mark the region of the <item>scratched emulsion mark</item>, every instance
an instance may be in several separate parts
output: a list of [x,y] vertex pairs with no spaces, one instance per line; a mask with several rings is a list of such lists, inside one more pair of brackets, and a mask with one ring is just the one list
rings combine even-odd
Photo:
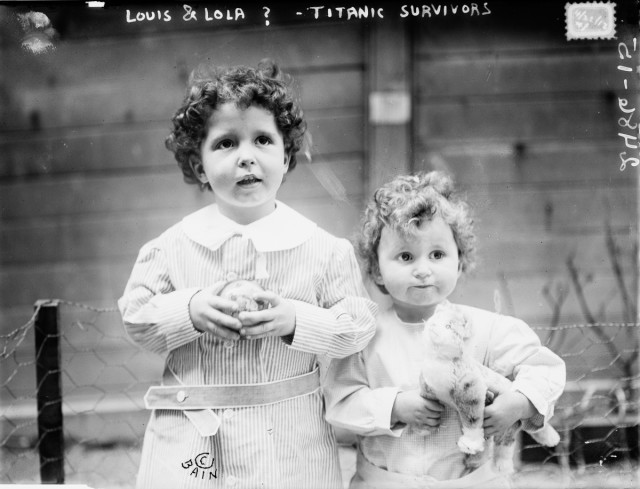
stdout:
[[565,6],[566,36],[567,40],[594,39],[611,39],[615,38],[616,28],[615,10],[616,4],[613,2],[583,2],[579,3],[567,3]]
[[350,204],[345,187],[339,178],[327,163],[317,162],[312,161],[311,149],[313,146],[313,140],[309,131],[307,131],[304,136],[303,144],[301,150],[308,161],[308,167],[321,185],[327,192],[333,200],[344,203]]
[[51,50],[55,49],[54,41],[57,33],[53,27],[49,18],[44,13],[32,11],[24,14],[17,14],[18,19],[23,29],[25,35],[22,41],[22,48],[34,54],[41,54]]
[[346,188],[328,163],[316,162],[310,164],[309,168],[323,188],[326,190],[333,200],[344,203],[349,203]]

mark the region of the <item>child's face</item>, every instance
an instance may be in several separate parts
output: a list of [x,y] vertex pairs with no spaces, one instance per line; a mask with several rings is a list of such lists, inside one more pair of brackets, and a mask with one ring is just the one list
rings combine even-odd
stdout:
[[374,278],[376,283],[385,287],[400,319],[406,322],[418,322],[431,316],[436,306],[442,302],[453,292],[460,274],[458,250],[451,228],[441,217],[437,216],[430,221],[423,221],[415,235],[406,238],[388,227],[383,228],[378,249],[379,265],[379,275]]
[[210,117],[208,133],[201,146],[201,168],[195,169],[202,182],[209,181],[220,210],[222,214],[242,224],[250,223],[267,215],[274,210],[277,192],[288,169],[289,156],[285,154],[283,138],[272,113],[258,106],[250,106],[245,109],[239,108],[233,103],[224,103],[217,108]]

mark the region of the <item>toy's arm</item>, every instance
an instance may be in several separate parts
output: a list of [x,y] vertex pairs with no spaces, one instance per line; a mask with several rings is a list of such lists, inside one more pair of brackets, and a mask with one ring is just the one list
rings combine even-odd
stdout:
[[513,383],[505,377],[492,370],[486,366],[481,364],[478,362],[480,370],[489,390],[494,397],[511,389]]

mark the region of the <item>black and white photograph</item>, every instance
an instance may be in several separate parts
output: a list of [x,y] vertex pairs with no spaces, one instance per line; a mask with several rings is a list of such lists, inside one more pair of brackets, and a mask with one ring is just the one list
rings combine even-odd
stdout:
[[362,1],[186,2],[68,1],[0,2],[0,487],[68,486],[85,489],[275,488],[308,489],[625,489],[640,485],[640,318],[639,314],[640,104],[640,1]]

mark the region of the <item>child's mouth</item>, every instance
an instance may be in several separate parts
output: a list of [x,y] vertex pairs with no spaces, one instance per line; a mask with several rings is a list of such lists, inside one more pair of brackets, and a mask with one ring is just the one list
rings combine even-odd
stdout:
[[245,177],[236,183],[239,185],[242,186],[250,186],[257,183],[261,182],[261,180],[253,175],[252,175]]

